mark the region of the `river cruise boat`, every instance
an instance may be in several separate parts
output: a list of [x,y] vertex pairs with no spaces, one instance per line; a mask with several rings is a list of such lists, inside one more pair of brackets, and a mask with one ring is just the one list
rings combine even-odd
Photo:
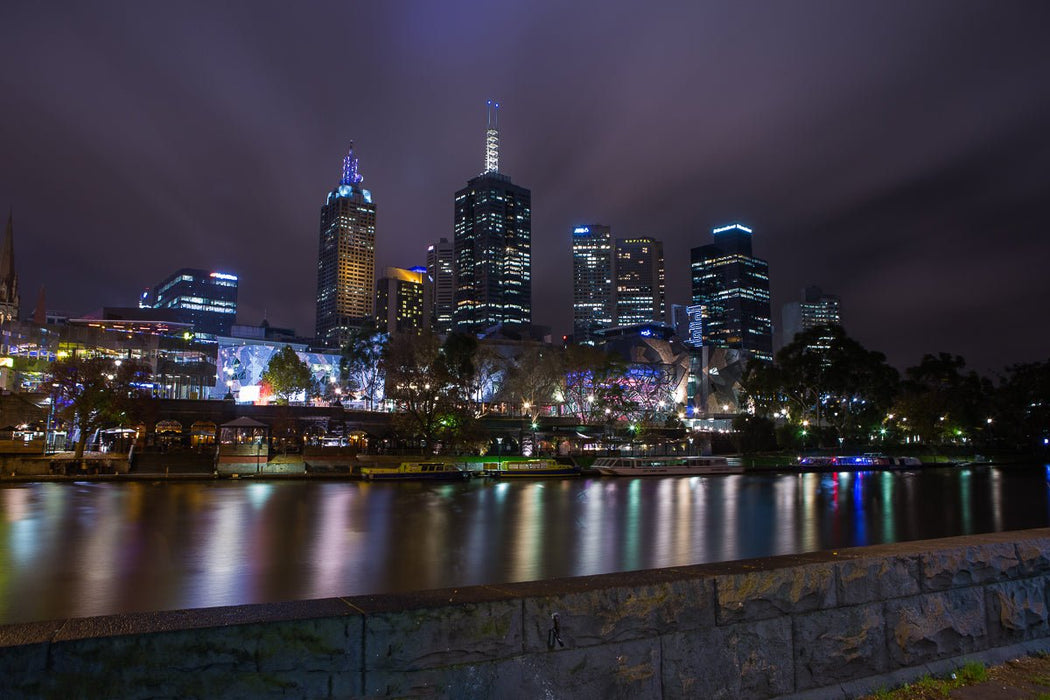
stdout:
[[396,465],[384,465],[362,466],[360,470],[361,478],[367,480],[463,480],[469,478],[470,473],[457,465],[441,462],[403,462]]
[[799,458],[799,465],[805,467],[823,467],[849,469],[858,467],[891,468],[898,468],[919,467],[923,466],[920,459],[909,456],[895,457],[877,453],[866,453],[861,455],[846,455],[838,456],[828,455],[804,456]]
[[726,458],[714,456],[677,456],[673,457],[607,457],[597,458],[591,468],[606,476],[686,476],[732,474],[743,473],[743,467],[729,464]]
[[553,459],[533,459],[529,460],[505,460],[493,462],[484,462],[482,470],[483,475],[496,478],[512,478],[523,477],[528,478],[552,476],[574,476],[579,475],[580,471],[579,467],[573,464],[562,464]]

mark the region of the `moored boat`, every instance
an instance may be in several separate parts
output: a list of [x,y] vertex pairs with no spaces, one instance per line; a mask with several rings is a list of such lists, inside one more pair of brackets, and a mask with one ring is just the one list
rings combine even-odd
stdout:
[[579,467],[573,464],[563,464],[551,459],[531,459],[529,460],[504,460],[484,463],[482,473],[486,476],[498,478],[561,476],[574,476],[580,473]]
[[859,455],[827,455],[805,456],[799,457],[799,466],[808,467],[832,467],[844,469],[859,467],[878,467],[893,468],[916,467],[924,466],[919,458],[908,456],[895,457],[877,453],[866,453]]
[[602,475],[611,476],[680,476],[734,474],[743,472],[743,466],[731,465],[725,457],[711,456],[676,456],[674,457],[606,457],[598,458],[591,467]]
[[461,480],[469,478],[470,473],[457,465],[441,462],[403,462],[396,465],[382,465],[362,466],[360,470],[361,478],[367,480]]

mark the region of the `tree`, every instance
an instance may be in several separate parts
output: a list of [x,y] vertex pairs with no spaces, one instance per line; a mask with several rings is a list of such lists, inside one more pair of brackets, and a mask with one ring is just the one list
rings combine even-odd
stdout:
[[509,364],[501,393],[502,398],[513,406],[523,408],[528,405],[527,411],[533,419],[537,416],[542,408],[556,402],[563,379],[561,356],[551,348],[539,346],[526,346]]
[[789,420],[808,429],[810,425],[820,434],[821,429],[829,429],[842,440],[862,438],[881,423],[895,396],[899,379],[897,371],[887,364],[884,354],[866,349],[847,335],[840,326],[820,326],[803,332],[776,354],[773,363],[750,363],[744,382],[745,396],[754,408],[756,415]]
[[615,421],[630,414],[636,405],[626,395],[623,379],[627,368],[618,358],[602,350],[587,345],[573,345],[566,348],[564,356],[564,396],[568,405],[583,421]]
[[963,442],[969,439],[990,411],[988,400],[992,392],[992,384],[972,371],[964,372],[966,362],[962,356],[940,353],[924,355],[918,366],[907,368],[901,394],[892,411],[899,425],[926,443],[941,444],[948,442]]
[[73,424],[78,434],[75,453],[76,460],[82,459],[88,439],[97,430],[115,423],[136,412],[140,403],[150,396],[148,367],[134,361],[73,357],[55,361],[51,366],[50,375],[55,391],[53,397],[58,415]]
[[309,366],[299,358],[295,351],[288,345],[284,345],[271,359],[266,369],[262,375],[262,381],[269,385],[273,394],[277,396],[280,403],[287,403],[291,397],[302,392],[310,391],[313,387],[313,379]]
[[347,343],[343,346],[340,362],[340,374],[348,392],[357,392],[371,411],[377,402],[382,401],[384,381],[382,366],[382,360],[384,349],[389,339],[388,334],[379,332],[373,325],[356,329],[350,334]]
[[448,400],[448,377],[441,355],[440,339],[433,332],[425,331],[420,334],[394,333],[384,349],[382,361],[386,379],[386,396],[395,403],[394,423],[400,433],[416,437],[429,449],[441,438],[443,414],[452,410],[452,402]]
[[1045,362],[1020,364],[1010,366],[995,393],[994,413],[985,418],[985,433],[1017,451],[1046,450],[1044,440],[1050,439],[1050,361]]

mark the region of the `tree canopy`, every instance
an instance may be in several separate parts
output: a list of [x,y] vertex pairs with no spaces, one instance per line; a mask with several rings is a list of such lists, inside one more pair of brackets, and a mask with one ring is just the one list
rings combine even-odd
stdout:
[[310,391],[314,388],[312,374],[309,367],[304,361],[300,360],[297,354],[289,345],[285,345],[272,357],[262,375],[262,379],[270,388],[273,394],[278,397],[278,402],[287,403],[291,397],[297,394]]
[[50,377],[54,389],[53,398],[58,416],[71,422],[78,432],[75,454],[76,460],[83,457],[87,441],[96,430],[128,420],[151,394],[149,382],[149,368],[139,363],[128,360],[72,357],[55,361],[51,366]]
[[802,425],[829,429],[831,436],[847,440],[863,439],[881,423],[895,396],[899,375],[882,353],[868,350],[847,335],[841,326],[821,326],[802,332],[776,354],[773,363],[751,363],[744,379],[746,397],[757,415],[787,419]]

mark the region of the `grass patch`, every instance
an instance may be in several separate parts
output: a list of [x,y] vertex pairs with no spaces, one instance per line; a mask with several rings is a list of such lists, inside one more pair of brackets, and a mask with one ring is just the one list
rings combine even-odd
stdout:
[[989,677],[988,670],[983,663],[972,661],[967,663],[945,678],[935,678],[928,674],[924,675],[915,681],[893,690],[880,689],[868,697],[874,700],[931,700],[947,697],[951,691],[957,688],[986,681]]

